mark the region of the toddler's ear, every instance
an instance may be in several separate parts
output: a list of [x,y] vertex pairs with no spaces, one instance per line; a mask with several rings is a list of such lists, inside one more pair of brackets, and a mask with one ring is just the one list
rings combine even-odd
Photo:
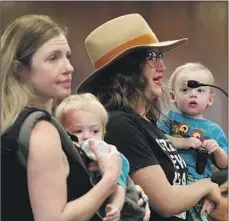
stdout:
[[174,92],[172,91],[170,91],[169,94],[171,102],[174,103],[176,102],[176,97]]
[[216,95],[212,93],[209,97],[208,100],[208,106],[211,106],[213,104],[215,96]]

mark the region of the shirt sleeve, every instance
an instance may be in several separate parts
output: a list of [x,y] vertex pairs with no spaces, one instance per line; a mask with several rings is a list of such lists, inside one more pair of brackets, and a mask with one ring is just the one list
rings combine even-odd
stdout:
[[[107,128],[107,132],[105,138],[106,142],[116,146],[119,151],[127,158],[130,164],[130,175],[138,169],[152,165],[159,164],[152,150],[153,149],[150,145],[142,130],[136,121],[132,116],[124,115],[126,114],[122,114],[109,121]],[[159,145],[156,142],[155,140],[155,145]],[[157,148],[159,147],[154,147]]]
[[163,133],[170,135],[171,133],[171,120],[168,112],[164,117],[164,118],[160,120],[157,122],[157,126],[160,128]]
[[126,183],[130,168],[129,163],[126,157],[122,154],[121,153],[122,166],[121,170],[121,174],[118,181],[118,184],[122,186],[126,189],[126,185],[127,187]]
[[219,126],[219,131],[215,134],[218,134],[217,139],[218,144],[228,155],[228,141],[226,137],[222,128],[220,127]]

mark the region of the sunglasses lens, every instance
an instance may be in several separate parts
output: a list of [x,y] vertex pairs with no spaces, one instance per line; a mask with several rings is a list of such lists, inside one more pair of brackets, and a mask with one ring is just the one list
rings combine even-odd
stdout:
[[150,52],[146,58],[146,60],[149,65],[149,66],[153,68],[153,67],[157,66],[158,62],[159,64],[162,59],[163,61],[163,53],[161,52],[157,52],[154,51]]
[[164,56],[163,53],[160,52],[158,55],[158,57],[161,61],[162,60]]

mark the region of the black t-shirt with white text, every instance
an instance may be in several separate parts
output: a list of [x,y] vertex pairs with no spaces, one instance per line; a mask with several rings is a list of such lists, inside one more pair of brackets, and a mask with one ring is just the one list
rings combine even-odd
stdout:
[[[130,166],[130,176],[137,170],[149,166],[156,165],[160,165],[164,172],[168,180],[171,185],[186,185],[187,172],[187,168],[185,162],[178,153],[171,143],[167,138],[160,130],[157,126],[155,122],[150,122],[141,117],[133,111],[128,112],[120,111],[109,111],[109,121],[107,127],[107,132],[105,137],[105,141],[116,146],[119,151],[129,160]],[[184,221],[186,216],[185,212],[169,218],[165,218],[160,216],[156,212],[151,209],[151,221]]]

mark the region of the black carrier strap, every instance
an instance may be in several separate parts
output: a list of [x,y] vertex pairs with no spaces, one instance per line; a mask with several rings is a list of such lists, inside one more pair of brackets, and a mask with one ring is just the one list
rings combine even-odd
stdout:
[[21,125],[20,129],[18,126],[18,137],[17,141],[18,145],[18,149],[16,153],[19,160],[19,161],[24,168],[27,168],[27,161],[28,157],[29,149],[28,150],[30,138],[32,131],[33,128],[36,123],[41,120],[45,120],[50,121],[50,116],[48,113],[34,109],[29,109],[29,111],[25,111],[21,114],[25,113],[23,116],[21,120]]
[[[38,110],[39,109],[31,108],[26,108],[25,110],[21,112],[19,116],[13,125],[6,130],[2,135],[1,133],[1,138],[3,137],[5,138],[1,140],[7,145],[4,145],[3,143],[1,153],[4,154],[4,152],[11,153],[11,154],[15,154],[17,150],[17,145],[11,145],[12,148],[9,148],[7,144],[13,141],[18,142],[14,139],[17,138],[22,124],[27,116],[31,113]],[[46,115],[46,119],[49,119],[48,116],[49,115]]]
[[22,122],[21,126],[18,132],[18,148],[17,155],[20,162],[27,169],[28,149],[29,143],[32,130],[34,126],[38,121],[42,120],[46,120],[53,124],[57,129],[59,133],[62,145],[62,148],[74,158],[85,170],[88,174],[88,171],[79,153],[75,147],[74,146],[72,141],[67,133],[60,123],[53,117],[48,113],[48,112],[36,109],[30,109],[30,110],[24,118]]

